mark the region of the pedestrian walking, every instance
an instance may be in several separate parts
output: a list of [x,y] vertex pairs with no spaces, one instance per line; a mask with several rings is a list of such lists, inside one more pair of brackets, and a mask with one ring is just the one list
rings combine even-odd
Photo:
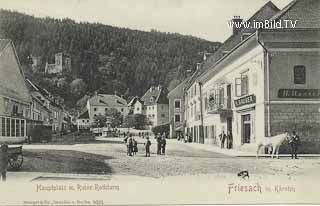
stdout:
[[157,139],[157,154],[160,155],[161,155],[161,144],[162,142],[160,134],[158,134],[157,137],[156,141]]
[[289,142],[291,153],[292,160],[293,158],[298,159],[297,155],[298,151],[298,148],[300,144],[300,138],[296,133],[296,131],[293,131],[292,134],[291,139],[290,137]]
[[227,136],[227,149],[232,149],[233,143],[233,139],[232,132],[229,130],[228,129]]
[[162,144],[161,145],[162,153],[161,151],[162,155],[165,155],[166,147],[166,139],[164,136],[162,139]]
[[146,153],[145,157],[150,157],[150,151],[151,141],[150,141],[148,136],[146,136],[146,142],[144,144]]
[[136,155],[138,151],[138,144],[136,140],[134,138],[133,141],[133,154]]
[[220,134],[221,148],[224,148],[226,137],[226,135],[223,130],[221,134]]
[[0,169],[1,181],[5,182],[6,180],[6,176],[8,164],[8,145],[4,144],[2,146],[1,144],[0,151]]
[[134,147],[133,142],[132,136],[130,133],[130,136],[128,140],[127,146],[128,150],[128,155],[131,156],[133,155],[133,145]]

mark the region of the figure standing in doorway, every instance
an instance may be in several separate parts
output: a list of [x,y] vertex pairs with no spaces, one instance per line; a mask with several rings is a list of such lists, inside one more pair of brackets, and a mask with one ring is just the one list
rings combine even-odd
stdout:
[[226,137],[226,135],[223,130],[221,134],[220,134],[221,148],[224,148]]

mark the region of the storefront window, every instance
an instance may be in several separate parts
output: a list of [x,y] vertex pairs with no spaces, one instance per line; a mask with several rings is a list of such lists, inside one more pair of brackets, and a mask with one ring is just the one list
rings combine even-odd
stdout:
[[297,84],[305,84],[306,82],[306,71],[305,66],[301,65],[297,65],[295,66],[294,67],[294,83]]

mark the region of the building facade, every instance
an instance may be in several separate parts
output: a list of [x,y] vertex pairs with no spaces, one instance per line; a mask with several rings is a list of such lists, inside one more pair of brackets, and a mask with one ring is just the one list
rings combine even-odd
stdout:
[[47,61],[45,68],[45,73],[52,74],[56,74],[64,72],[71,72],[71,59],[70,55],[61,52],[56,54],[55,55],[55,63],[53,64],[49,64]]
[[184,93],[184,89],[186,82],[187,84],[188,79],[186,79],[168,93],[169,105],[169,112],[170,128],[170,132],[169,137],[174,138],[183,137],[184,135],[185,120],[185,116],[184,112],[185,110]]
[[166,90],[162,86],[158,86],[156,87],[152,86],[144,95],[141,99],[139,103],[143,102],[143,106],[140,107],[143,108],[143,112],[146,116],[148,120],[151,127],[167,124],[169,123],[169,103],[167,98],[167,94]]
[[116,95],[98,94],[97,93],[87,101],[87,108],[89,116],[90,122],[91,123],[95,122],[94,121],[94,117],[98,115],[106,115],[108,112],[108,110],[115,109],[123,115],[123,117],[127,116],[129,112],[129,108],[126,100]]
[[0,142],[15,143],[22,142],[26,140],[27,134],[27,121],[30,117],[31,109],[31,97],[27,88],[23,72],[21,67],[19,61],[15,48],[11,40],[7,40],[1,39],[0,42]]

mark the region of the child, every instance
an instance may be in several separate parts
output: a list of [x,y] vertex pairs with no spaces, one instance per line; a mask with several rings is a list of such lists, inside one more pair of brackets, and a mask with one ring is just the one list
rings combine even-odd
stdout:
[[145,145],[146,155],[144,156],[149,157],[150,157],[150,152],[151,140],[150,142],[148,135],[146,138],[146,142],[143,144]]
[[0,168],[1,178],[3,182],[6,181],[6,175],[8,163],[8,145],[4,144],[5,145],[1,145],[0,150]]

